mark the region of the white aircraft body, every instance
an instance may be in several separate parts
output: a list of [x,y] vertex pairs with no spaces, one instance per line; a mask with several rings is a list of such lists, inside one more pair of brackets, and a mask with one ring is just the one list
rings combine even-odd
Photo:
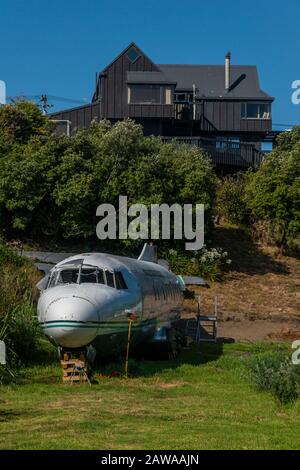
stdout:
[[173,320],[177,319],[181,309],[183,296],[181,283],[177,276],[155,261],[154,248],[146,244],[139,258],[137,259],[98,253],[88,253],[70,257],[55,265],[38,286],[42,292],[38,304],[38,320],[43,331],[50,341],[59,347],[61,353],[84,350],[92,346],[100,357],[114,355],[124,350],[127,339],[129,317],[134,317],[132,332],[132,340],[135,345],[156,337],[162,327],[171,326]]

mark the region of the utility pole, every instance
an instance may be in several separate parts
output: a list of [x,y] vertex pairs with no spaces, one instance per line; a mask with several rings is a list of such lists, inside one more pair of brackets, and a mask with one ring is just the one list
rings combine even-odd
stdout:
[[44,94],[40,96],[42,97],[41,98],[40,100],[42,104],[41,107],[42,105],[42,114],[45,115],[47,114],[47,110],[48,108],[52,108],[53,106],[54,105],[50,105],[47,103],[48,99],[47,101],[47,96],[48,95]]
[[194,84],[192,85],[193,93],[193,119],[195,122],[196,118],[196,85]]

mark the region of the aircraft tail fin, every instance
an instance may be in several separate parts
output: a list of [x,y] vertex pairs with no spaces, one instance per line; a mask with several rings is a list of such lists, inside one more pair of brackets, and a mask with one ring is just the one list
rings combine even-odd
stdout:
[[141,253],[139,257],[138,256],[138,260],[143,261],[145,261],[157,263],[157,250],[155,246],[145,243]]

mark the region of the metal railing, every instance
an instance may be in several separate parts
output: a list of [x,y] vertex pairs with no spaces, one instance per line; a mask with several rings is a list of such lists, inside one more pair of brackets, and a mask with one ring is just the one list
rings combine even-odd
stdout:
[[181,143],[195,146],[201,148],[208,153],[213,162],[218,165],[226,165],[242,167],[246,168],[251,167],[256,167],[260,165],[264,158],[264,153],[257,150],[254,144],[246,142],[239,142],[206,138],[198,137],[191,137],[162,137],[162,140],[167,143],[174,141]]

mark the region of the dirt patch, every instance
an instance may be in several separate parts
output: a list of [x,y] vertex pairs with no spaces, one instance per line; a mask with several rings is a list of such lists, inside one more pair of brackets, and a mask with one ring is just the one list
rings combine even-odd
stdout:
[[280,321],[270,319],[268,320],[256,320],[252,321],[246,320],[242,320],[238,322],[234,321],[223,322],[219,322],[218,327],[218,337],[226,339],[232,338],[236,341],[248,341],[252,342],[261,341],[292,341],[300,339],[300,321],[290,322],[284,324]]
[[184,318],[194,316],[197,310],[196,296],[200,295],[201,314],[212,314],[214,310],[214,300],[217,295],[218,302],[218,317],[219,321],[218,330],[219,336],[230,337],[236,340],[247,340],[251,341],[266,340],[287,340],[300,339],[300,260],[295,257],[280,255],[273,249],[255,244],[246,233],[239,229],[219,227],[216,231],[214,238],[214,246],[219,246],[226,250],[232,260],[231,271],[227,273],[223,282],[211,283],[208,289],[198,287],[192,290],[193,298],[185,300],[185,307]]

